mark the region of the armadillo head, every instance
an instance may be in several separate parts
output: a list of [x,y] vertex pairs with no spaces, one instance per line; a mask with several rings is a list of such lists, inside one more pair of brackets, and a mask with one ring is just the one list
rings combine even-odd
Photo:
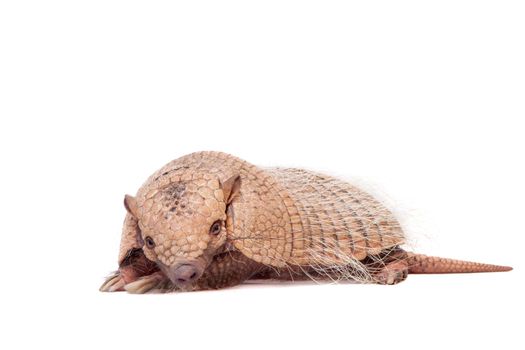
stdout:
[[215,255],[222,252],[227,241],[227,234],[225,226],[228,206],[239,192],[240,186],[240,176],[233,176],[223,182],[209,175],[195,176],[191,180],[171,182],[163,186],[138,191],[137,197],[125,196],[125,204],[127,211],[138,220],[137,242],[142,248],[146,257],[150,260],[156,262],[159,267],[170,279],[176,285],[183,288],[188,288],[198,280]]

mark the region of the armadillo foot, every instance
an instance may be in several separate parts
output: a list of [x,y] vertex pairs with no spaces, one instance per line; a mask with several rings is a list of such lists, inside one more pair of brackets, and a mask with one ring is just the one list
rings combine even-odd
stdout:
[[395,261],[387,264],[383,267],[378,272],[374,274],[375,282],[379,284],[391,285],[396,284],[403,281],[407,278],[408,272],[408,267],[406,261]]
[[170,279],[164,279],[166,280],[160,282],[152,289],[147,292],[149,293],[164,293],[173,292],[179,290],[168,280]]
[[102,292],[111,292],[122,291],[124,290],[125,282],[121,275],[119,271],[115,271],[114,273],[107,277],[105,281],[101,286],[99,290]]
[[157,272],[150,275],[144,276],[132,282],[125,285],[124,288],[127,292],[134,294],[140,294],[157,292],[159,293],[169,291],[171,285],[165,276],[159,272]]

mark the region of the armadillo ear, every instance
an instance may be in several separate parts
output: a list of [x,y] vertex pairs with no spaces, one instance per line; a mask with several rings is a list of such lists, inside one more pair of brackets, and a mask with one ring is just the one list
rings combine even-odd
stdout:
[[125,195],[124,201],[124,205],[129,214],[131,214],[133,217],[138,218],[138,214],[137,216],[138,210],[137,204],[135,198],[129,195]]
[[240,192],[241,183],[241,179],[240,175],[234,175],[224,182],[222,185],[223,192],[226,205],[230,204]]

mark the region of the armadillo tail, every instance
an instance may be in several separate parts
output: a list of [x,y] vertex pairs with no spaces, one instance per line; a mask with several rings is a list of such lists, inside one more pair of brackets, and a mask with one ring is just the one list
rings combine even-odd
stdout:
[[512,270],[512,267],[486,264],[445,258],[433,257],[412,253],[408,253],[407,261],[410,274],[434,274],[457,273],[467,273],[490,272],[500,272]]

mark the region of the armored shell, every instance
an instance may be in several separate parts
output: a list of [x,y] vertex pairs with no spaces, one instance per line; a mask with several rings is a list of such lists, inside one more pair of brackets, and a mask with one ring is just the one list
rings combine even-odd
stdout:
[[[169,163],[149,177],[139,190],[136,197],[145,222],[152,229],[163,226],[164,219],[155,215],[161,210],[155,200],[159,195],[172,197],[174,212],[206,222],[208,210],[226,210],[219,184],[236,175],[240,175],[242,182],[240,194],[232,203],[226,218],[227,240],[244,255],[257,262],[277,267],[294,265],[301,266],[329,266],[347,265],[350,260],[358,261],[404,243],[403,232],[399,223],[388,209],[368,194],[348,183],[333,177],[300,169],[282,168],[261,168],[228,154],[216,152],[199,152],[184,156]],[[137,221],[128,214],[125,220],[120,249],[119,263],[131,248],[136,247]],[[192,227],[176,227],[179,239],[191,240]],[[173,242],[165,241],[160,244],[158,254],[171,250]],[[199,247],[187,243],[188,254],[198,254]]]

